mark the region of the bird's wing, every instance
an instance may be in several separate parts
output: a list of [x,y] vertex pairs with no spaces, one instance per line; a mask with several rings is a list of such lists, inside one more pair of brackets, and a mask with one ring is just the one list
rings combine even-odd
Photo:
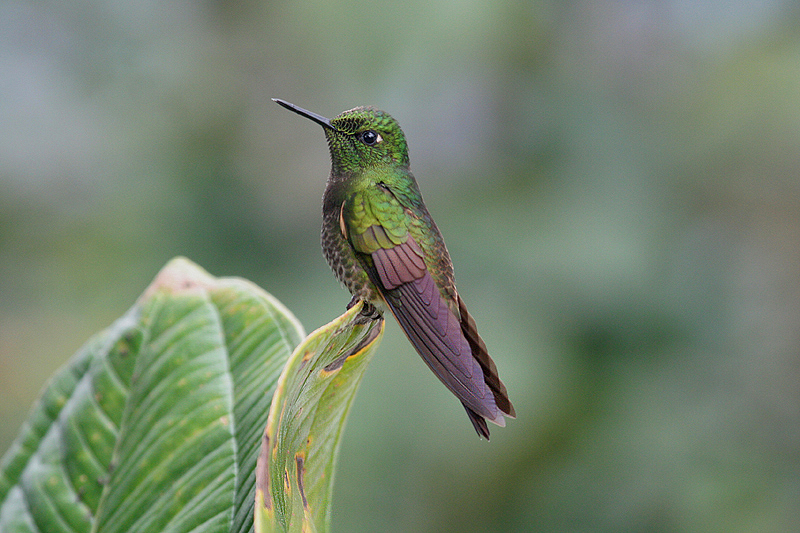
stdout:
[[416,350],[441,381],[462,401],[478,433],[489,438],[484,417],[499,425],[504,425],[503,414],[497,405],[491,383],[484,374],[486,370],[492,370],[498,383],[496,370],[483,345],[483,353],[488,364],[478,355],[473,355],[473,344],[464,328],[469,326],[476,337],[473,321],[462,325],[462,317],[458,316],[432,276],[420,245],[408,231],[408,217],[412,215],[386,190],[377,189],[373,194],[361,193],[351,196],[342,207],[340,224],[371,280],[376,286]]

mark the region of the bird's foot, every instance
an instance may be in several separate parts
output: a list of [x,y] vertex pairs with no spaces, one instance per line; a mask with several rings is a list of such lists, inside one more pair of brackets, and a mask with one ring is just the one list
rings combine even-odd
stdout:
[[[358,323],[367,323],[371,321],[378,320],[383,318],[382,314],[376,306],[367,301],[363,301],[363,306],[359,313]],[[348,310],[361,301],[358,297],[354,296],[353,297],[347,306]]]
[[382,314],[380,310],[376,306],[369,302],[365,302],[360,313],[362,315],[372,320],[377,320],[382,319]]

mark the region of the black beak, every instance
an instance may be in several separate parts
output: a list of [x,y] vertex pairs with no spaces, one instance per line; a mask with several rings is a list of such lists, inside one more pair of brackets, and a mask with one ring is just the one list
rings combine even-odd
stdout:
[[273,101],[285,108],[309,119],[315,122],[325,128],[337,131],[337,129],[331,124],[330,120],[322,116],[299,107],[293,104],[283,100],[275,98],[272,98]]

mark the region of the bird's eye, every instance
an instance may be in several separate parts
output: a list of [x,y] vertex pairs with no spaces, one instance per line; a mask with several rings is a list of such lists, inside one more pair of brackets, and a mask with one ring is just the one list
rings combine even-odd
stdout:
[[361,134],[361,139],[366,145],[371,146],[383,140],[382,139],[381,136],[376,132],[372,130],[367,130]]

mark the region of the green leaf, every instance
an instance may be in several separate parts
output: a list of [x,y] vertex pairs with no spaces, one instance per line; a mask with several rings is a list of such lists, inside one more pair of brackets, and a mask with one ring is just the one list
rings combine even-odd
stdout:
[[341,436],[352,400],[365,370],[383,334],[384,320],[370,321],[359,315],[361,308],[360,303],[332,322],[315,331],[295,350],[281,375],[270,412],[268,425],[264,435],[256,473],[257,482],[255,528],[257,533],[277,531],[327,531],[330,519],[330,502],[334,471]]
[[266,423],[273,393],[287,357],[303,337],[302,328],[287,310],[271,296],[247,281],[229,278],[214,278],[184,258],[171,260],[130,311],[109,328],[91,339],[49,383],[17,438],[0,463],[0,532],[225,531],[251,531],[255,488],[254,472],[261,432]]

